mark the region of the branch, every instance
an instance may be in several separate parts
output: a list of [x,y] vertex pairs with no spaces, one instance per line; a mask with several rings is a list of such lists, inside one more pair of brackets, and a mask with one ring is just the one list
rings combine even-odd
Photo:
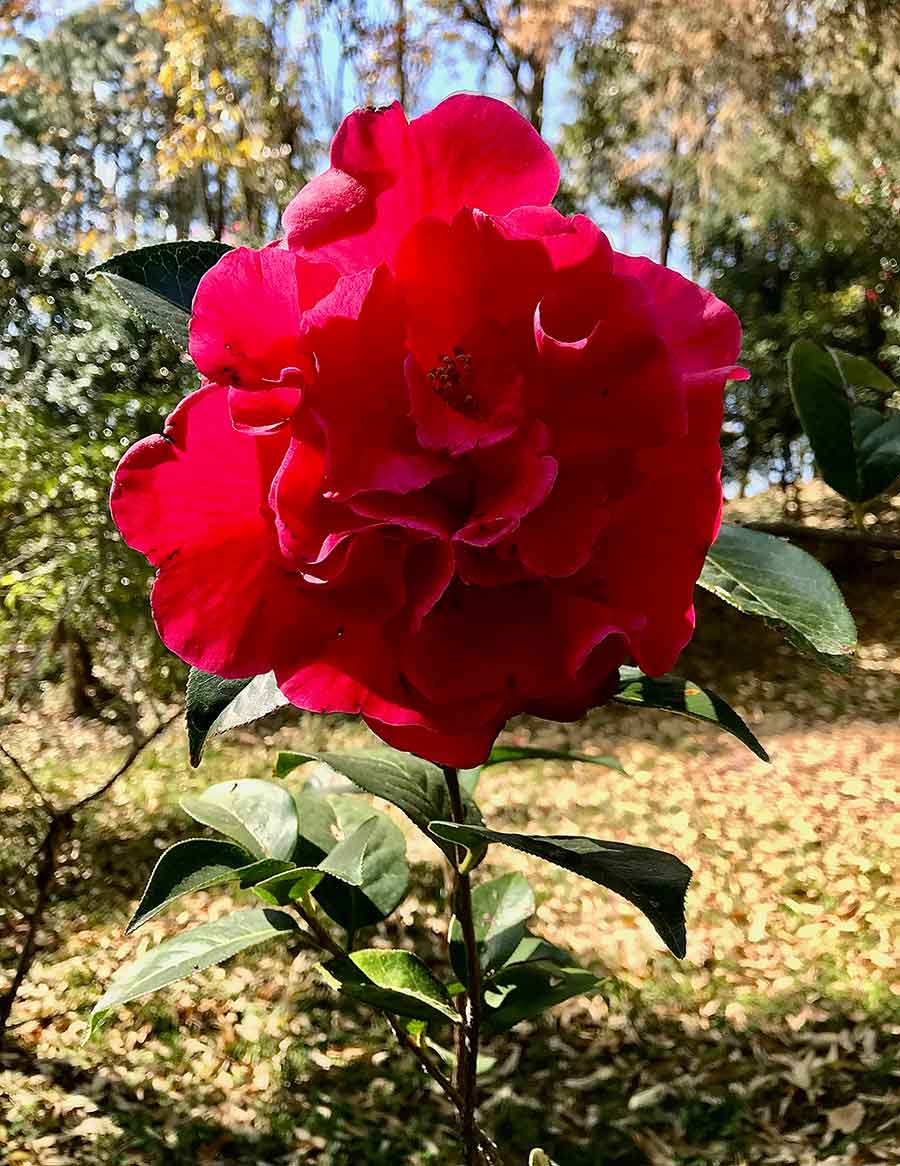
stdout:
[[827,528],[810,526],[802,523],[786,521],[752,521],[735,523],[747,528],[790,538],[794,538],[892,551],[900,550],[900,535],[880,534],[841,528]]
[[64,813],[73,814],[108,791],[115,782],[127,772],[147,746],[157,738],[182,714],[183,710],[179,709],[157,725],[155,729],[145,737],[134,744],[126,757],[121,764],[109,778],[93,791],[84,797],[70,805]]

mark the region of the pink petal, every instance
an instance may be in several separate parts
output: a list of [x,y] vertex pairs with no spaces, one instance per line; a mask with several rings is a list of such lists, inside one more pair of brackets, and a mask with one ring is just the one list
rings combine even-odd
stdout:
[[500,215],[519,206],[549,203],[557,190],[559,173],[553,154],[526,120],[505,103],[486,97],[460,95],[446,99],[432,111],[408,124],[399,103],[380,110],[358,110],[345,118],[331,146],[331,170],[309,183],[286,208],[284,222],[288,245],[295,250],[315,251],[349,273],[390,261],[404,233],[424,215],[448,219],[465,206]]
[[126,453],[116,472],[111,498],[112,515],[125,540],[159,568],[151,599],[158,629],[166,645],[191,664],[223,676],[239,677],[266,672],[294,648],[290,640],[303,620],[304,600],[296,581],[281,569],[266,497],[270,481],[284,453],[286,439],[279,435],[261,439],[240,434],[232,427],[227,406],[227,390],[212,385],[187,397],[169,418],[164,436],[146,438]]
[[226,254],[202,277],[194,298],[190,326],[190,354],[201,373],[212,381],[223,385],[256,387],[267,381],[279,381],[283,370],[290,367],[305,371],[311,369],[308,353],[301,336],[302,313],[334,285],[336,274],[331,267],[307,262],[285,250],[270,247],[257,251],[242,246]]

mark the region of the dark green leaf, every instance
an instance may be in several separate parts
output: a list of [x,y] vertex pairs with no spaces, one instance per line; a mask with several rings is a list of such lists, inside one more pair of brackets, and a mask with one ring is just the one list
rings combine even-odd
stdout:
[[567,966],[573,964],[574,960],[570,953],[542,938],[527,932],[505,962],[504,967],[509,967],[516,964],[535,962],[554,963],[560,966]]
[[809,340],[799,340],[792,345],[788,357],[790,387],[796,411],[811,444],[820,469],[826,482],[844,497],[855,498],[858,490],[857,470],[852,430],[850,401],[840,367],[832,355]]
[[[318,752],[281,752],[276,759],[275,775],[283,777],[308,761],[321,761],[368,793],[380,797],[398,807],[421,830],[428,835],[429,821],[452,817],[443,771],[438,766],[408,754],[386,748],[342,753]],[[483,821],[479,809],[464,789],[463,798],[467,821],[479,824]],[[454,858],[454,849],[438,842],[449,858]]]
[[686,948],[684,901],[691,870],[675,856],[658,850],[624,843],[574,836],[535,836],[501,832],[473,825],[460,825],[450,822],[432,822],[429,829],[438,836],[466,847],[493,842],[501,843],[523,852],[543,859],[619,893],[642,911],[674,954],[683,958]]
[[294,800],[284,787],[271,782],[254,779],[220,782],[198,795],[189,795],[181,800],[181,806],[191,817],[229,837],[246,849],[256,858],[291,859],[297,842],[297,815]]
[[322,975],[334,989],[386,1012],[425,1021],[448,1021],[458,1023],[460,1019],[445,988],[416,956],[405,950],[368,949],[355,952],[346,958],[333,960],[321,966]]
[[184,240],[145,247],[119,254],[93,269],[94,273],[102,275],[126,304],[146,323],[167,336],[185,350],[188,345],[188,331],[192,301],[201,277],[232,248],[222,243]]
[[745,613],[760,616],[774,624],[786,626],[789,640],[818,657],[842,658],[852,651],[856,644],[856,627],[832,576],[816,559],[788,542],[769,534],[729,524],[722,524],[719,535],[709,552],[698,582],[703,587]]
[[186,717],[191,766],[198,767],[208,737],[253,721],[289,703],[276,686],[273,673],[243,679],[229,680],[192,668],[189,674],[186,691]]
[[888,492],[900,475],[900,412],[894,409],[888,409],[883,412],[864,406],[854,406],[852,420],[856,452],[860,470],[862,501],[868,501]]
[[272,875],[279,865],[269,858],[255,862],[247,851],[233,843],[214,839],[190,839],[175,844],[163,853],[153,870],[141,900],[126,929],[126,935],[131,933],[144,923],[162,912],[174,901],[184,895],[235,880],[240,880],[242,886],[251,886],[255,882]]
[[91,1013],[91,1032],[111,1008],[129,1002],[203,969],[222,962],[240,951],[297,929],[291,917],[276,910],[252,908],[240,911],[181,933],[163,942],[117,972]]
[[856,388],[871,388],[890,395],[897,391],[898,386],[881,370],[867,359],[834,348],[827,349],[838,364],[845,383]]
[[625,774],[624,770],[618,761],[612,757],[541,747],[502,745],[495,745],[483,767],[500,764],[531,760],[557,760],[595,764]]
[[187,349],[191,306],[199,280],[232,248],[223,243],[199,243],[193,240],[183,239],[174,243],[163,243],[124,252],[93,268],[93,273],[104,276],[113,289],[143,321]]
[[723,700],[710,690],[702,688],[691,681],[673,676],[658,678],[647,677],[637,668],[621,667],[619,687],[613,699],[624,705],[660,709],[715,724],[733,735],[765,762],[770,760],[766,751],[739,715]]
[[887,490],[900,475],[900,414],[890,409],[883,413],[876,409],[854,405],[848,386],[871,387],[892,393],[896,387],[881,371],[864,359],[832,349],[824,350],[809,341],[801,340],[792,345],[789,355],[790,384],[795,407],[826,483],[848,500],[857,504],[868,502]]
[[[471,893],[473,921],[480,967],[485,974],[504,964],[525,937],[525,924],[534,912],[535,904],[532,890],[524,876],[514,871],[475,886]],[[455,915],[451,922],[449,935],[451,965],[462,983],[468,983],[465,948],[461,927]]]
[[576,996],[591,992],[603,982],[593,973],[571,964],[561,965],[554,962],[534,960],[511,965],[500,970],[484,988],[484,1020],[486,1028],[494,1032],[503,1032],[523,1021],[534,1018],[557,1004]]
[[405,855],[405,837],[389,816],[361,799],[344,795],[323,795],[304,789],[296,799],[300,837],[293,857],[299,865],[318,868],[325,876],[314,890],[316,900],[333,920],[350,932],[373,924],[390,914],[401,902],[408,888],[408,868]]

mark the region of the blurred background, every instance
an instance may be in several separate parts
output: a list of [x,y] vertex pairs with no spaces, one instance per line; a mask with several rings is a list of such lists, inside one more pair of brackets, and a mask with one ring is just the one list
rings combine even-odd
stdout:
[[[493,1071],[489,1120],[523,1152],[542,1140],[561,1164],[900,1163],[897,1066],[900,1000],[895,950],[900,681],[900,498],[880,498],[850,540],[851,509],[819,480],[789,395],[786,350],[800,335],[867,357],[895,379],[900,373],[900,12],[895,0],[596,0],[378,0],[192,0],[49,4],[0,0],[0,731],[32,781],[3,761],[0,968],[13,969],[21,953],[43,828],[37,786],[61,804],[95,789],[180,699],[186,670],[158,644],[148,613],[148,568],[113,532],[105,503],[112,469],[128,444],[153,431],[196,380],[190,361],[84,275],[94,263],[125,248],[188,236],[259,245],[276,236],[282,207],[326,163],[329,138],[352,106],[401,100],[412,116],[459,89],[491,93],[511,101],[554,146],[563,170],[559,209],[592,213],[618,249],[648,255],[708,285],[741,315],[750,381],[729,385],[723,448],[731,518],[805,525],[802,545],[832,568],[860,626],[860,656],[844,677],[820,672],[768,630],[701,601],[698,633],[678,671],[718,690],[746,716],[775,759],[768,769],[728,739],[645,715],[600,712],[576,728],[515,724],[515,737],[617,754],[630,779],[550,763],[498,773],[484,807],[504,827],[620,837],[673,849],[699,870],[689,901],[690,956],[676,966],[622,902],[588,903],[542,872],[541,924],[614,975],[619,989],[519,1036]],[[186,831],[175,807],[180,791],[234,774],[264,774],[274,743],[322,745],[361,736],[351,723],[283,718],[211,748],[209,767],[191,775],[177,731],[157,738],[105,798],[93,802],[58,854],[55,889],[0,1063],[0,1156],[12,1163],[440,1162],[450,1159],[449,1114],[430,1124],[416,1075],[383,1065],[364,1017],[345,1014],[306,974],[266,955],[133,1011],[101,1044],[81,1049],[85,1008],[134,942],[120,940],[122,926],[159,849]],[[441,891],[424,853],[413,904],[421,913],[416,942],[433,959]]]

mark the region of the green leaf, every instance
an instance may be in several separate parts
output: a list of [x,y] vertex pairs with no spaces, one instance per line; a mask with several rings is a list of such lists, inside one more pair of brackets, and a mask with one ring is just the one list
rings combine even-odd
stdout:
[[296,799],[300,838],[294,854],[295,863],[316,868],[326,876],[315,886],[315,899],[333,920],[350,932],[375,923],[391,913],[404,898],[408,888],[409,875],[404,834],[388,815],[356,797],[344,795],[322,795],[305,789]]
[[702,688],[691,681],[673,676],[658,678],[647,677],[636,667],[620,667],[619,687],[613,699],[623,705],[660,709],[691,718],[715,724],[731,734],[748,747],[758,757],[767,763],[770,759],[766,751],[744,721],[728,704],[709,689]]
[[541,1148],[534,1148],[529,1155],[528,1166],[557,1166]]
[[285,788],[274,783],[255,779],[244,779],[236,781],[226,781],[212,786],[199,795],[189,795],[181,800],[181,806],[191,817],[229,837],[246,849],[256,858],[291,859],[298,838],[297,815],[294,800]]
[[200,763],[203,750],[208,737],[253,721],[289,703],[277,688],[273,673],[242,679],[229,680],[192,668],[188,677],[186,692],[186,717],[191,765],[196,768]]
[[862,481],[861,492],[864,496],[860,501],[868,501],[888,492],[900,475],[900,412],[894,409],[886,409],[884,413],[866,406],[855,406],[852,415],[853,430]]
[[500,970],[484,988],[484,1020],[486,1028],[496,1033],[506,1031],[520,1022],[534,1018],[554,1006],[576,996],[593,992],[603,981],[592,973],[573,964],[561,965],[551,961],[536,960],[514,964]]
[[845,383],[856,388],[871,388],[890,395],[897,391],[898,386],[881,370],[869,360],[829,346],[828,350],[838,365]]
[[849,384],[894,392],[896,387],[882,372],[862,358],[832,349],[824,350],[809,341],[799,340],[792,346],[788,358],[791,391],[798,416],[809,439],[818,465],[827,484],[849,501],[858,504],[868,502],[887,490],[900,475],[900,414],[890,408],[885,412],[853,404]]
[[426,1021],[448,1021],[458,1023],[460,1018],[453,1006],[446,989],[414,954],[404,950],[367,949],[355,952],[345,958],[333,960],[319,967],[330,986],[346,995],[389,1013]]
[[325,875],[316,867],[301,867],[290,866],[257,883],[252,887],[255,894],[266,903],[275,906],[283,906],[303,898],[314,890]]
[[189,323],[192,301],[201,277],[231,249],[228,245],[212,241],[205,242],[184,240],[140,248],[119,254],[92,269],[92,273],[102,275],[121,299],[147,324],[167,336],[182,348],[187,349]]
[[837,666],[839,659],[852,652],[856,645],[856,627],[832,576],[817,560],[797,547],[773,535],[730,524],[723,523],[718,537],[709,551],[698,584],[745,613],[759,616],[787,629],[788,638],[800,648]]
[[255,862],[247,851],[231,842],[212,839],[190,839],[175,844],[164,852],[154,867],[140,902],[124,933],[129,935],[144,923],[160,914],[174,901],[187,894],[238,879],[245,888],[273,874],[273,869],[281,865],[268,858]]
[[[320,761],[350,780],[359,788],[396,806],[422,831],[428,835],[429,821],[453,817],[443,772],[438,766],[408,754],[385,748],[365,751],[350,751],[342,753],[318,752],[280,752],[276,760],[275,775],[282,778],[298,767],[310,761]],[[480,811],[468,793],[462,788],[463,801],[467,822],[481,824],[483,820]],[[437,842],[451,860],[455,857],[454,848]]]
[[253,908],[240,911],[181,933],[163,942],[117,972],[106,991],[96,1003],[91,1015],[91,1033],[109,1010],[155,991],[191,974],[222,962],[240,951],[297,929],[291,917],[279,911]]
[[514,746],[509,745],[495,745],[483,767],[528,760],[558,760],[596,764],[616,771],[627,776],[626,772],[617,760],[611,757],[542,747]]
[[553,963],[563,967],[573,964],[574,960],[570,953],[542,938],[526,931],[522,939],[505,962],[503,967],[508,967],[518,964],[533,962]]
[[[486,882],[477,884],[471,892],[473,921],[480,967],[485,974],[504,964],[525,937],[525,924],[536,909],[532,890],[526,879],[520,873],[508,873]],[[455,915],[451,922],[449,935],[451,963],[454,971],[462,982],[468,983],[465,946],[461,927]]]
[[539,836],[500,832],[483,827],[445,822],[432,822],[429,829],[438,836],[466,847],[493,842],[501,843],[517,850],[543,859],[610,889],[625,897],[646,915],[669,948],[679,958],[684,956],[686,948],[684,901],[691,874],[690,869],[675,856],[655,849],[623,843],[576,836]]

